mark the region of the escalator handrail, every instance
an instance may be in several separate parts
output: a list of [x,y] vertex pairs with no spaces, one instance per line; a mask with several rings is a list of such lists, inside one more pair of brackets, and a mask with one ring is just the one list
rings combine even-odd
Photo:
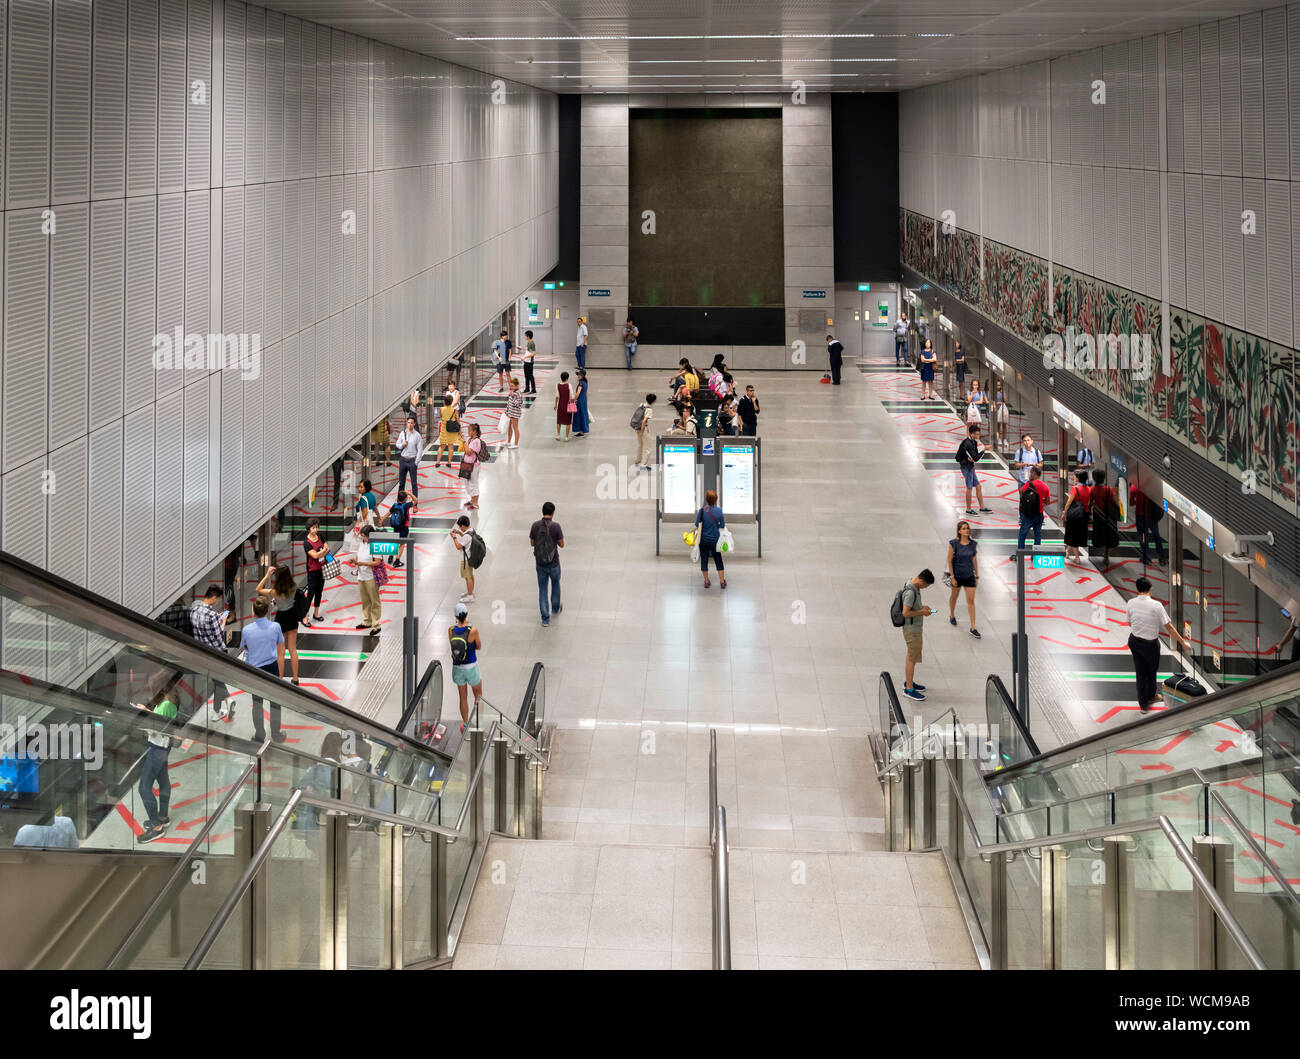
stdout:
[[[910,733],[892,677],[888,670],[883,670],[880,675],[879,682],[886,690],[889,701],[889,710],[894,723],[900,726],[902,730]],[[885,732],[880,734],[888,741],[890,732]]]
[[[395,741],[417,755],[435,755],[444,766],[452,761],[448,755],[409,738],[383,724],[285,680],[277,679],[227,653],[215,650],[171,628],[4,552],[0,552],[0,585],[13,599],[38,611],[75,624],[92,634],[147,652],[154,647],[178,658],[184,670],[214,676],[221,682],[301,713],[365,734],[385,743]],[[177,664],[169,659],[164,665]]]
[[203,842],[233,801],[242,791],[245,784],[258,765],[261,754],[271,742],[268,738],[263,742],[256,758],[249,763],[218,806],[208,817],[203,826],[180,857],[168,878],[146,908],[134,923],[105,965],[105,970],[113,970],[173,889],[179,879],[190,874],[194,859]]
[[996,674],[989,674],[986,680],[986,695],[988,687],[992,687],[1001,698],[1006,713],[1011,719],[1016,728],[1019,735],[1031,753],[1031,758],[1040,756],[1040,752],[1036,743],[1015,706],[1001,678]]
[[1217,791],[1209,789],[1209,798],[1216,803],[1238,831],[1251,850],[1262,863],[1268,865],[1288,900],[1294,914],[1300,914],[1300,898],[1288,881],[1285,874],[1266,852]]
[[[534,663],[531,671],[529,681],[520,708],[516,724],[522,730],[527,732],[525,721],[539,683],[544,680],[545,666],[539,661]],[[539,733],[531,733],[535,739]]]
[[1008,766],[995,774],[998,782],[1056,758],[1067,759],[1085,751],[1092,751],[1091,756],[1156,738],[1168,731],[1181,730],[1234,708],[1251,705],[1267,695],[1272,686],[1295,682],[1300,692],[1300,663],[1291,663],[1269,673],[1190,701],[1183,706],[1150,714],[1135,721],[1090,735]]

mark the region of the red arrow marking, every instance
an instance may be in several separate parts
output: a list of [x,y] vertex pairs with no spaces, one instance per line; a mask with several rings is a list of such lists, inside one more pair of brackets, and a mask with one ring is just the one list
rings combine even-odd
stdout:
[[1177,735],[1162,747],[1152,749],[1132,748],[1119,749],[1116,753],[1161,755],[1168,752],[1192,735],[1191,730],[1186,730]]
[[174,801],[170,803],[170,808],[177,809],[208,799],[229,790],[234,784],[228,784],[192,798],[181,801]]
[[1144,770],[1160,770],[1166,773],[1173,772],[1173,766],[1163,762],[1161,763],[1140,766]]
[[119,814],[131,830],[134,835],[138,836],[143,832],[143,828],[136,822],[133,816],[126,807],[124,803],[119,802],[116,807]]
[[186,831],[196,825],[207,821],[208,816],[203,816],[195,819],[185,821],[175,826],[174,830],[179,831]]
[[1216,752],[1222,753],[1229,749],[1235,748],[1235,741],[1224,739],[1215,748]]
[[1088,641],[1094,644],[1101,644],[1103,641],[1099,638],[1088,636],[1081,633],[1079,635],[1080,639]]
[[1104,723],[1121,712],[1134,711],[1139,709],[1136,705],[1130,706],[1118,705],[1112,707],[1096,719],[1096,723]]
[[1215,721],[1214,725],[1235,733],[1240,734],[1241,730],[1235,726],[1225,722],[1219,721]]
[[1091,581],[1091,577],[1086,576],[1081,578],[1076,579],[1075,584],[1081,584],[1086,583]]
[[1236,780],[1225,782],[1222,786],[1232,786],[1276,804],[1290,806],[1290,802],[1286,800],[1255,789],[1247,785],[1245,780]]

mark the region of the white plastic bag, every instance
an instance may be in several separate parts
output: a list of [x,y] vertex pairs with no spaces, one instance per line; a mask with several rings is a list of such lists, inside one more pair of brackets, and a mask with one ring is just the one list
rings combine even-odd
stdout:
[[695,543],[691,549],[691,559],[692,563],[698,563],[700,558],[700,548],[698,543]]
[[734,551],[734,538],[729,528],[724,527],[719,531],[718,550],[720,553],[730,556]]
[[505,412],[502,412],[499,418],[497,428],[501,434],[506,434],[508,430],[509,418]]

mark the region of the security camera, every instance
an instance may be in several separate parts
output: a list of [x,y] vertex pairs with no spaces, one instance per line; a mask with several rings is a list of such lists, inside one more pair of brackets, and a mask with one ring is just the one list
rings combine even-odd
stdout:
[[1167,471],[1171,470],[1172,466],[1172,458],[1167,454],[1162,457],[1162,466]]

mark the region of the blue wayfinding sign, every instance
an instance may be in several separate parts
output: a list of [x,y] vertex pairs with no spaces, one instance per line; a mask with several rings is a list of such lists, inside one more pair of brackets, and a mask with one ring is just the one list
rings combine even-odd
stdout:
[[802,298],[815,298],[822,299],[826,298],[826,293],[825,289],[819,290],[804,289],[802,292]]

